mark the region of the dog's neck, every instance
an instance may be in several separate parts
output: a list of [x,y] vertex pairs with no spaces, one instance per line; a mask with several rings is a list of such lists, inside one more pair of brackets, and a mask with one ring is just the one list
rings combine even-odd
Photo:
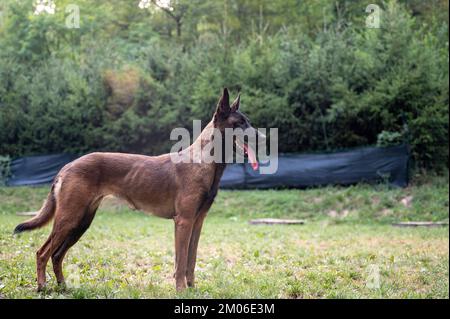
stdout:
[[212,141],[212,138],[214,130],[214,124],[211,120],[201,132],[200,134],[195,140],[192,144],[191,146],[196,146],[201,145],[202,149],[206,146],[205,145]]
[[[213,143],[214,135],[215,128],[214,121],[211,121],[202,131],[195,141],[193,142],[189,148],[189,151],[191,155],[191,159],[196,163],[201,166],[205,174],[208,174],[208,170],[209,171],[213,172],[211,183],[209,188],[207,197],[211,203],[214,199],[217,193],[219,186],[220,180],[226,167],[226,163],[223,156],[221,162],[210,162],[204,160],[205,154],[210,151],[205,149],[206,145]],[[223,140],[221,139],[222,155],[224,151],[223,146]],[[200,153],[200,157],[194,158]],[[221,134],[221,138],[223,138],[223,134]]]
[[[212,119],[207,125],[200,134],[190,146],[187,150],[189,150],[191,157],[192,161],[196,163],[200,163],[207,164],[205,160],[208,150],[204,150],[208,144],[213,143],[214,137],[214,131],[216,128]],[[218,164],[222,164],[220,163],[208,163],[212,165]]]

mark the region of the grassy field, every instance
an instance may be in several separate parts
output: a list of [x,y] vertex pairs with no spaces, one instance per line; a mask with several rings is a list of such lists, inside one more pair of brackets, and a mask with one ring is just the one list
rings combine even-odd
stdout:
[[[449,221],[448,177],[428,179],[406,189],[392,189],[384,185],[359,185],[346,188],[334,187],[307,190],[259,191],[221,191],[205,223],[200,243],[197,271],[197,287],[177,295],[173,283],[173,222],[134,212],[114,201],[104,202],[87,234],[69,252],[64,266],[68,285],[66,289],[57,289],[50,264],[48,268],[49,290],[44,293],[36,293],[35,268],[35,252],[48,236],[50,226],[18,236],[12,236],[12,229],[25,217],[15,216],[17,211],[38,210],[49,188],[0,188],[0,298],[256,298],[449,298],[449,227],[431,228],[397,228],[390,225],[395,221],[418,220]],[[306,225],[290,226],[271,226],[249,225],[248,220],[257,217],[281,217],[306,219]]]

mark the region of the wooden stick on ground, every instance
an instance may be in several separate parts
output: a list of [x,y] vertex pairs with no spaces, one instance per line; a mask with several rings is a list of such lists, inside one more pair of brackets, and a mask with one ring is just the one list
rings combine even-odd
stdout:
[[303,220],[281,219],[269,218],[264,218],[262,219],[258,219],[250,220],[249,223],[252,224],[265,224],[269,225],[276,224],[290,225],[299,224],[303,224],[306,222]]
[[415,222],[403,222],[393,223],[393,226],[398,227],[437,227],[448,226],[448,222],[432,222],[422,221],[419,221]]

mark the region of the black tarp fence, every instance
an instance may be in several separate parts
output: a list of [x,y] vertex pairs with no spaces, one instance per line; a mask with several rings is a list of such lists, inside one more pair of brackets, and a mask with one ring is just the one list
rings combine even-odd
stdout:
[[38,185],[51,183],[56,175],[63,166],[77,158],[77,156],[68,154],[56,154],[54,155],[47,155],[23,157],[12,160],[10,169],[11,173],[11,177],[7,181],[7,186],[15,186]]
[[[257,189],[280,188],[304,188],[328,185],[349,185],[362,182],[372,183],[385,182],[397,187],[407,187],[409,180],[409,149],[407,145],[386,147],[365,147],[338,152],[317,154],[280,154],[278,158],[278,169],[275,174],[265,175],[253,170],[248,163],[228,165],[221,180],[220,187],[226,189]],[[77,156],[66,154],[24,157],[13,160],[11,164],[11,177],[7,182],[8,186],[38,185],[51,183],[58,172],[63,166],[77,158]]]

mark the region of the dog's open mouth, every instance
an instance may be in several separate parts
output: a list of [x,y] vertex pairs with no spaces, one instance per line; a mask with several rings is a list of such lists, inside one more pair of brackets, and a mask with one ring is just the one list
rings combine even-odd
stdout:
[[258,161],[257,160],[256,155],[252,148],[247,145],[249,144],[243,143],[236,143],[236,144],[244,153],[244,154],[248,156],[250,164],[255,171],[258,169],[259,165]]

